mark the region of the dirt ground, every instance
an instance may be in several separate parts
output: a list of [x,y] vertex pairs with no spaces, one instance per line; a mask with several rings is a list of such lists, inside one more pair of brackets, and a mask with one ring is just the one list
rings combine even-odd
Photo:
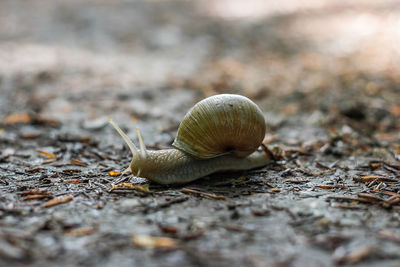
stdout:
[[[400,266],[400,1],[395,1],[284,1],[232,0],[166,1],[0,0],[0,266],[351,266]],[[264,142],[275,155],[276,161],[265,168],[249,171],[215,174],[182,186],[163,186],[149,183],[143,178],[117,175],[129,165],[131,155],[122,140],[106,121],[111,117],[137,142],[135,128],[139,126],[149,149],[170,148],[181,120],[190,107],[203,98],[218,93],[238,93],[252,98],[264,112],[268,128]]]

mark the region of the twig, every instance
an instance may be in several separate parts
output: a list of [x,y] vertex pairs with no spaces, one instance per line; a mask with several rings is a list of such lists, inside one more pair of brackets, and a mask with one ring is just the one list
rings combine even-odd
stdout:
[[212,194],[199,191],[192,189],[184,188],[179,191],[186,194],[193,194],[207,197],[218,200],[222,200],[225,201],[226,199],[226,197],[224,196]]

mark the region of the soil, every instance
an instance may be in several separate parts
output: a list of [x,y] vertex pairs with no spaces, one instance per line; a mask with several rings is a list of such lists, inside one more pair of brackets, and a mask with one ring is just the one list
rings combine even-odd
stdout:
[[[240,1],[165,1],[1,0],[0,8],[0,266],[361,266],[400,266],[400,99],[400,3],[396,1],[312,1],[306,4],[291,0],[276,4],[254,0],[245,4]],[[238,93],[253,99],[264,112],[268,128],[264,142],[275,157],[274,163],[257,170],[214,174],[191,183],[178,186],[156,185],[142,178],[119,174],[129,166],[131,155],[123,141],[107,122],[110,117],[137,142],[135,127],[140,128],[146,145],[153,150],[171,147],[180,122],[190,107],[203,98],[217,93]]]

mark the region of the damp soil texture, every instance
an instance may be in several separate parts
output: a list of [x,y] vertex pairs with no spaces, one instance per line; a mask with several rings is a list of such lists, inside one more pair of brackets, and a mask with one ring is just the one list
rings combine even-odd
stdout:
[[[400,266],[400,3],[396,1],[281,1],[167,1],[0,0],[0,266],[349,266]],[[121,172],[129,166],[131,156],[122,139],[108,123],[110,117],[137,143],[135,128],[139,127],[149,150],[170,148],[183,115],[199,100],[217,93],[236,93],[252,98],[263,111],[268,127],[264,143],[275,158],[271,164],[261,169],[215,174],[191,183],[178,186],[157,185]]]

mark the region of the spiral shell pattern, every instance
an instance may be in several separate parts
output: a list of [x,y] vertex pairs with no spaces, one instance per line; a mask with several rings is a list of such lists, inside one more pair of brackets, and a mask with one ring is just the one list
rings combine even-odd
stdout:
[[255,151],[261,144],[264,138],[266,130],[266,126],[263,114],[256,104],[246,97],[232,94],[222,94],[209,97],[197,103],[185,116],[181,123],[175,140],[173,146],[197,158],[207,159],[230,153],[239,157],[244,157]]

